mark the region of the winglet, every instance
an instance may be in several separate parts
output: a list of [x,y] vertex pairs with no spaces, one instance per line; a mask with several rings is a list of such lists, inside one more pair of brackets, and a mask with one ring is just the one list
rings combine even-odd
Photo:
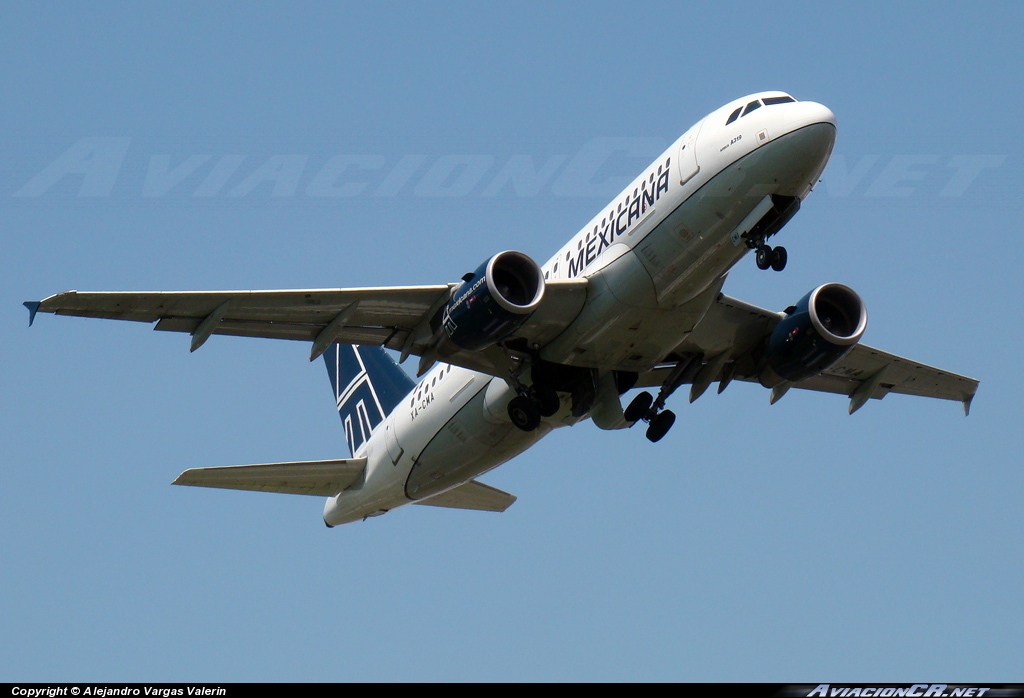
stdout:
[[27,301],[22,304],[29,310],[29,327],[31,327],[33,323],[39,307],[42,302],[36,301]]
[[965,416],[969,416],[970,407],[975,395],[971,394],[963,399],[962,403],[965,415]]

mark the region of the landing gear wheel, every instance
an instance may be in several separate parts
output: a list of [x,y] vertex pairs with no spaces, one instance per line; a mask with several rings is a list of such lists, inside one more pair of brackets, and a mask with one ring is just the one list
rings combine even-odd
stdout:
[[788,255],[786,250],[783,246],[775,247],[771,255],[770,265],[773,270],[779,272],[785,268],[788,259]]
[[762,270],[766,270],[771,268],[773,259],[773,249],[767,245],[763,244],[756,247],[755,259],[757,267]]
[[624,411],[624,420],[630,423],[634,423],[642,419],[647,415],[654,400],[653,396],[649,392],[645,391],[637,395],[630,403]]
[[547,385],[543,384],[534,384],[533,389],[533,395],[540,417],[550,417],[557,413],[561,406],[561,402],[557,393],[554,389]]
[[664,410],[652,419],[647,430],[646,435],[647,439],[653,442],[657,442],[665,436],[674,423],[675,419],[675,414],[669,410]]
[[524,396],[517,396],[510,401],[507,408],[509,417],[513,424],[519,429],[527,432],[535,430],[540,424],[541,415],[534,403],[528,398]]

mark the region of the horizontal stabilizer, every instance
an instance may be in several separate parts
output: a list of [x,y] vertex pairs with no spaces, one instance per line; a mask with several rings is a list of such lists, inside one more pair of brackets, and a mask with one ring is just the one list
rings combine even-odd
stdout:
[[457,487],[423,501],[415,502],[416,504],[448,508],[484,511],[503,512],[517,500],[515,496],[474,480],[472,480]]
[[362,479],[366,464],[366,458],[348,459],[261,464],[188,469],[180,475],[172,484],[193,486],[306,495],[333,496]]

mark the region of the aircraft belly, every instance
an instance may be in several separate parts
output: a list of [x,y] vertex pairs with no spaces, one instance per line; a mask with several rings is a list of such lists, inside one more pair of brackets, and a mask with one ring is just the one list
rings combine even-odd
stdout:
[[608,361],[615,363],[616,359],[608,358],[629,355],[628,347],[633,343],[634,321],[658,307],[650,276],[634,253],[630,250],[588,276],[588,296],[584,308],[574,321],[558,336],[541,350],[541,358],[554,363],[585,366],[610,365]]
[[439,430],[415,459],[405,484],[405,495],[412,500],[423,499],[461,484],[494,468],[522,452],[550,431],[550,426],[543,424],[535,431],[525,432],[514,427],[510,422],[496,425],[486,418],[484,405],[485,391],[480,391]]
[[[648,370],[662,361],[673,348],[679,345],[701,320],[719,292],[724,281],[724,275],[686,304],[676,308],[635,308],[621,305],[620,312],[588,327],[589,333],[576,340],[573,349],[558,362],[576,366],[641,372]],[[549,356],[542,352],[544,359]]]

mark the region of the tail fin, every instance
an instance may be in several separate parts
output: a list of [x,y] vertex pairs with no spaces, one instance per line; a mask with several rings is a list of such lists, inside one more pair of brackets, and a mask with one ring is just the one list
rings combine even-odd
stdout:
[[335,344],[323,354],[332,385],[338,411],[344,427],[346,439],[352,456],[369,438],[371,433],[410,392],[416,384],[381,347],[373,347]]

